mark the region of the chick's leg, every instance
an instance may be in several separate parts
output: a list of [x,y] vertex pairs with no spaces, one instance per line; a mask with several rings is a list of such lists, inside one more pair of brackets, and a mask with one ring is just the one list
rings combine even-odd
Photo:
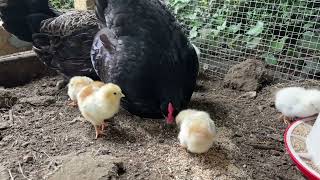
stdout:
[[284,123],[287,125],[291,124],[292,120],[292,118],[285,116],[284,117]]
[[108,123],[104,121],[101,126],[101,129],[103,132],[108,125]]
[[183,148],[187,148],[187,145],[183,143],[180,143],[180,146]]
[[107,135],[103,133],[102,126],[100,125],[95,125],[94,128],[95,126],[96,135],[95,139],[96,139],[100,136],[98,135]]
[[78,106],[76,101],[70,101],[72,102],[68,103],[68,106],[75,107],[77,107]]
[[289,125],[291,122],[292,120],[293,119],[284,115],[282,113],[279,118],[280,121],[282,121],[287,125]]

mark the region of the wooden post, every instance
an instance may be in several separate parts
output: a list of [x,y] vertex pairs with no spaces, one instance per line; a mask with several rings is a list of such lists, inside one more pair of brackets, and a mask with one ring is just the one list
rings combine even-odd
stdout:
[[74,8],[77,10],[93,10],[94,8],[94,0],[74,0]]

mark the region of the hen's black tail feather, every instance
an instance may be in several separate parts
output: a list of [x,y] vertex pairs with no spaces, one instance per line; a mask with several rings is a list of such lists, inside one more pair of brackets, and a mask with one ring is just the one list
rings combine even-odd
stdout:
[[58,16],[60,14],[57,10],[53,9],[47,0],[0,0],[0,17],[3,22],[3,27],[9,32],[16,36],[20,39],[25,41],[32,42],[32,35],[39,32],[41,25],[41,21],[50,18]]

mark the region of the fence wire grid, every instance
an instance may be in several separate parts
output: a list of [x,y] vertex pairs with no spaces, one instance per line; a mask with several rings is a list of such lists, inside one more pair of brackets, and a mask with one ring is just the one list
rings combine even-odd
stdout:
[[267,66],[274,72],[274,79],[284,80],[319,79],[320,77],[319,53],[320,49],[320,1],[312,0],[170,0],[166,3],[173,11],[177,18],[186,28],[188,36],[201,51],[201,58],[200,63],[202,68],[211,74],[223,78],[231,66],[248,59],[257,59],[266,62]]

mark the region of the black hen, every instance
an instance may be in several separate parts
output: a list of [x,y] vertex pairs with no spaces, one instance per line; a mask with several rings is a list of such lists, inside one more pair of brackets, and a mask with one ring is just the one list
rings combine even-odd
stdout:
[[194,90],[199,66],[197,55],[195,50],[185,35],[174,17],[162,2],[158,0],[95,0],[96,4],[96,13],[98,18],[101,22],[103,27],[96,36],[94,40],[91,55],[93,65],[101,79],[106,82],[112,82],[118,84],[122,89],[126,96],[122,102],[122,106],[131,113],[142,117],[153,118],[159,118],[166,117],[168,123],[172,123],[176,114],[187,106]]
[[99,79],[93,68],[90,58],[90,51],[94,36],[98,31],[98,21],[93,11],[71,11],[63,14],[53,9],[47,0],[0,0],[0,17],[4,23],[3,25],[6,30],[19,38],[19,39],[33,43],[33,48],[40,60],[50,67],[62,73],[66,79],[78,75],[88,76],[94,79]]

